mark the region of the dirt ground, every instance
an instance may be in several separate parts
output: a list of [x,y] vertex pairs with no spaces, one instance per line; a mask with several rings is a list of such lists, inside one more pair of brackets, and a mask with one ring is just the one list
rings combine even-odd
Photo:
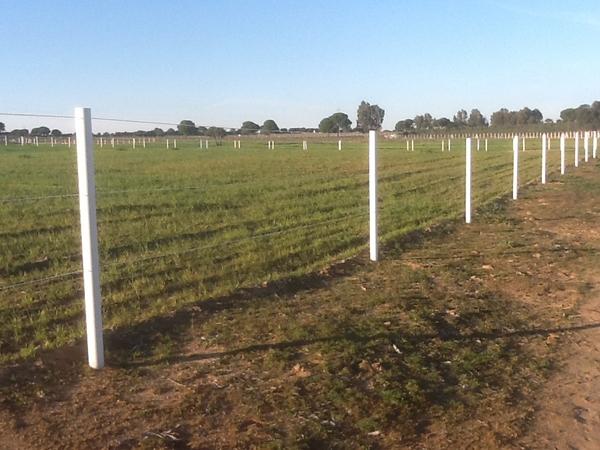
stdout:
[[335,265],[311,277],[245,291],[228,298],[215,299],[129,330],[110,330],[107,334],[107,369],[98,372],[85,368],[82,342],[0,370],[0,449],[93,449],[344,448],[487,449],[493,448],[560,449],[600,449],[600,309],[597,283],[600,278],[600,239],[599,168],[591,163],[562,179],[554,175],[547,186],[531,185],[523,189],[517,202],[503,200],[479,210],[470,226],[454,221],[386,245],[380,264],[369,264],[364,255]]

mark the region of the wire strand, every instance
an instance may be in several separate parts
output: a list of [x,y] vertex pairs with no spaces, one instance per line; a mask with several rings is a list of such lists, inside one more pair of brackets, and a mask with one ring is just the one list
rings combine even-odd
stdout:
[[76,271],[60,274],[55,275],[48,277],[25,281],[17,283],[6,285],[0,285],[0,292],[21,287],[23,286],[35,284],[45,284],[57,279],[66,278],[70,276],[82,274],[82,271]]

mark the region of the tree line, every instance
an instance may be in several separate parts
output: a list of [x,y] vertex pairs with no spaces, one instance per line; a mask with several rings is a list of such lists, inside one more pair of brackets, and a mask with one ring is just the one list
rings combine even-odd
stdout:
[[[428,132],[443,132],[492,129],[500,131],[516,131],[539,128],[559,131],[581,129],[600,129],[600,101],[595,101],[590,105],[586,104],[561,111],[560,118],[556,122],[551,119],[545,119],[539,109],[526,107],[513,111],[503,108],[491,114],[489,120],[477,109],[472,109],[470,113],[463,109],[456,112],[452,119],[446,117],[434,118],[429,112],[410,118],[400,120],[395,124],[394,131],[399,133],[408,134]],[[197,126],[192,120],[182,120],[177,127],[164,130],[160,128],[130,132],[101,133],[105,136],[145,136],[149,137],[172,136],[207,136],[219,141],[228,134],[241,135],[305,132],[338,133],[347,132],[364,132],[381,129],[385,113],[383,109],[377,105],[362,101],[357,108],[356,126],[352,128],[352,122],[347,113],[337,112],[322,119],[317,128],[304,127],[292,128],[280,128],[273,119],[266,119],[262,125],[252,121],[244,121],[239,128],[227,129],[220,127]],[[0,121],[0,133],[13,136],[56,137],[64,135],[61,131],[43,126],[29,129],[15,129],[6,133],[5,124]]]

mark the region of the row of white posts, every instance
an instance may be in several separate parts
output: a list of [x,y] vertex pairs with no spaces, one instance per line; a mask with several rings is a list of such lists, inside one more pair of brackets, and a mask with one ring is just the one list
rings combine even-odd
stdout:
[[[96,211],[95,173],[94,162],[94,143],[90,109],[77,107],[74,114],[77,146],[77,160],[82,251],[86,330],[88,353],[88,362],[91,367],[97,369],[104,367],[104,354],[101,293],[100,286],[100,273]],[[377,196],[377,131],[369,131],[369,234],[370,260],[378,261],[378,219]],[[466,138],[466,145],[465,222],[471,223],[472,138]],[[519,137],[514,135],[513,142],[513,199],[517,199],[518,187]],[[545,134],[542,141],[542,183],[546,183],[546,168],[547,138]],[[561,158],[561,174],[564,174],[565,154],[565,134],[560,136]],[[596,158],[598,134],[594,133],[593,156]],[[575,163],[577,166],[579,140],[576,136],[575,147]],[[589,134],[585,134],[585,150],[587,158]],[[274,141],[269,141],[268,145],[270,149],[274,149]],[[337,146],[341,150],[341,140]],[[167,139],[167,149],[170,144]]]
[[[377,207],[377,136],[375,131],[369,131],[369,202],[370,258],[373,262],[378,260]],[[472,138],[468,137],[466,142],[465,187],[465,220],[466,224],[471,224],[472,172]],[[519,136],[514,135],[513,140],[513,181],[512,198],[517,201],[519,182]],[[542,155],[541,180],[542,184],[546,184],[547,178],[547,154],[549,147],[549,138],[545,132],[542,136]],[[560,170],[562,176],[565,172],[565,151],[567,134],[563,133],[560,136]],[[593,132],[592,158],[597,158],[598,141],[600,137],[599,132]],[[590,133],[584,132],[584,160],[588,161]],[[578,168],[579,158],[579,132],[575,136],[575,148],[574,165]],[[485,138],[485,151],[488,151],[488,140]],[[451,147],[451,142],[449,138],[448,143],[448,151]],[[409,150],[409,141],[406,141],[407,151]],[[442,141],[442,152],[445,148],[444,141]],[[410,144],[414,150],[414,139]],[[480,146],[478,137],[477,144],[478,151]],[[523,138],[523,147],[526,142]]]

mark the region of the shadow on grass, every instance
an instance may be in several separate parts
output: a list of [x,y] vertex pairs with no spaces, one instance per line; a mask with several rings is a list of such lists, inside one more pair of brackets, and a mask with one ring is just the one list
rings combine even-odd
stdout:
[[591,323],[568,327],[564,327],[518,330],[507,332],[477,332],[464,335],[458,334],[449,336],[444,333],[434,333],[415,335],[408,335],[396,332],[380,333],[369,335],[363,335],[351,333],[307,339],[294,340],[285,342],[256,344],[237,349],[220,352],[201,353],[186,355],[175,355],[148,361],[117,363],[117,367],[129,368],[138,367],[147,367],[156,365],[193,362],[257,352],[273,350],[283,350],[325,343],[341,341],[360,342],[367,342],[385,339],[390,341],[392,345],[401,340],[413,344],[417,344],[429,340],[438,339],[442,341],[468,342],[478,340],[489,340],[519,337],[543,337],[555,334],[581,332],[600,328],[600,323]]

